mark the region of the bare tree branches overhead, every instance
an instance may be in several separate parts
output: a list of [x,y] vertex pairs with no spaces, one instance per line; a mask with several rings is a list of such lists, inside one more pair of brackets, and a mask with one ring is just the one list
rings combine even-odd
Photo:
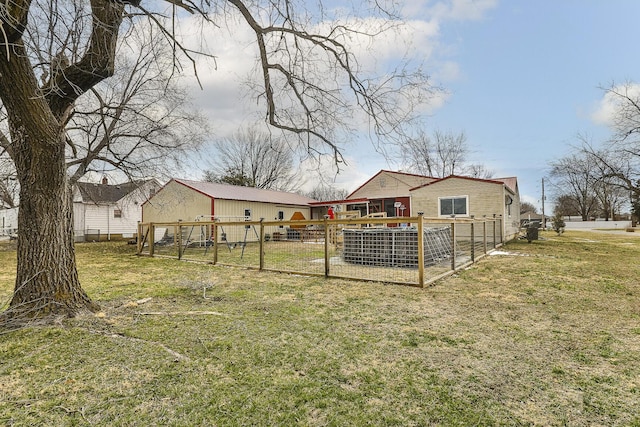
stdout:
[[200,147],[209,132],[208,123],[190,102],[189,94],[180,75],[172,75],[173,56],[167,45],[162,43],[155,28],[141,25],[129,29],[128,36],[119,47],[116,61],[118,73],[90,90],[76,103],[67,125],[68,144],[67,149],[67,163],[71,183],[75,182],[89,172],[103,173],[116,170],[131,178],[150,176],[169,176],[174,169],[188,162],[192,151]]
[[365,71],[351,49],[357,44],[375,43],[375,37],[394,30],[401,22],[383,15],[381,19],[367,19],[348,17],[333,21],[314,19],[310,14],[298,15],[300,3],[288,1],[273,1],[268,18],[257,17],[245,1],[231,0],[232,4],[236,7],[253,31],[257,42],[259,62],[258,69],[262,77],[257,98],[265,105],[265,121],[271,125],[298,136],[298,141],[311,154],[324,152],[328,147],[339,164],[343,160],[340,148],[340,135],[348,134],[363,119],[367,121],[373,134],[382,138],[386,145],[404,139],[406,128],[417,118],[416,107],[425,102],[434,90],[428,78],[419,67],[412,69],[404,65],[363,77]]

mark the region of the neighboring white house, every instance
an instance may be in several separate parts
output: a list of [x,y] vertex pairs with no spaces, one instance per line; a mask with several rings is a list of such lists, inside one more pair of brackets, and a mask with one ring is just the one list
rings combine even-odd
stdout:
[[[76,241],[108,240],[134,238],[137,232],[137,223],[142,220],[142,205],[161,188],[161,184],[155,179],[137,181],[121,184],[109,185],[105,177],[100,184],[84,182],[79,182],[74,185],[73,194],[74,235]],[[14,236],[18,230],[18,208],[0,210],[0,236]]]
[[74,231],[76,241],[107,240],[132,238],[136,235],[138,222],[142,220],[142,205],[161,188],[161,184],[155,179],[110,185],[105,178],[100,184],[79,182],[74,185],[73,195]]
[[18,223],[18,208],[0,209],[0,237],[5,237],[14,236],[17,231]]

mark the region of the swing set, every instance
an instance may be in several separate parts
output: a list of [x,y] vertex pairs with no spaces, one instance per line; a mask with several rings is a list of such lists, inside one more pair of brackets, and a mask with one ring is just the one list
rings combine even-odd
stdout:
[[[240,259],[243,259],[249,230],[252,229],[257,239],[260,239],[259,235],[254,224],[250,225],[248,224],[244,226],[244,240],[232,243],[227,239],[227,235],[221,221],[218,226],[221,231],[221,239],[226,245],[230,253],[231,253],[233,249],[239,246],[242,250]],[[183,254],[192,243],[191,238],[196,227],[199,227],[200,231],[199,235],[198,246],[205,246],[205,255],[207,254],[209,247],[216,243],[212,239],[211,233],[207,233],[206,225],[192,225],[191,229],[190,229],[182,252]],[[206,218],[215,222],[221,219],[232,220],[249,221],[250,217],[245,216],[239,217],[221,217],[209,215],[200,215],[195,218],[196,223]]]

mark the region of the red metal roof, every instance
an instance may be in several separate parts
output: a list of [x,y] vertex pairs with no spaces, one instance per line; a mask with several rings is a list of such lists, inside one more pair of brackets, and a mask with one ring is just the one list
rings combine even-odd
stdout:
[[392,171],[383,169],[381,170],[360,186],[355,190],[350,193],[347,197],[347,199],[358,191],[374,179],[374,178],[383,173],[387,173],[392,175],[401,180],[402,176],[417,178],[430,179],[436,179],[434,178],[417,174],[402,172]]
[[234,200],[292,205],[307,206],[316,201],[316,200],[294,193],[276,191],[257,188],[207,182],[194,181],[181,179],[172,179],[176,182],[212,198],[217,199]]
[[311,202],[310,205],[315,207],[316,206],[330,206],[344,204],[351,204],[364,203],[368,202],[368,198],[360,198],[356,199],[339,200],[325,201],[321,201]]
[[432,182],[415,187],[409,190],[411,191],[428,186],[433,185],[446,180],[454,178],[469,180],[473,181],[491,183],[503,185],[507,186],[507,188],[515,194],[517,193],[517,178],[514,177],[506,178],[484,179],[465,176],[454,175],[450,175],[443,178],[439,178]]

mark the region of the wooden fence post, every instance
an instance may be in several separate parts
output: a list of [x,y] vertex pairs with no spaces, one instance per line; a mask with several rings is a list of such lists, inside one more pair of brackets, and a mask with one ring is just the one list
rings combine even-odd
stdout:
[[325,214],[324,219],[324,272],[325,278],[329,277],[330,271],[329,243],[330,230],[329,229],[328,220],[329,216]]
[[149,253],[152,258],[154,256],[155,246],[155,224],[153,223],[149,223],[149,232],[148,230],[149,236]]
[[471,259],[472,263],[475,262],[475,220],[474,215],[471,215],[471,231],[470,229],[471,235]]
[[259,248],[259,270],[263,270],[264,268],[264,260],[265,254],[264,250],[265,234],[264,223],[263,225],[264,218],[260,218],[260,227]]
[[484,253],[486,256],[487,252],[487,225],[486,216],[487,215],[483,216],[483,239]]
[[451,269],[455,271],[456,261],[456,229],[455,218],[453,218],[451,224],[451,236],[452,244],[451,242],[452,247],[451,254]]
[[178,259],[179,261],[182,257],[182,229],[181,220],[179,220],[178,223],[176,236],[176,240],[178,245]]
[[494,249],[497,247],[496,236],[496,214],[493,214],[493,247]]
[[216,265],[218,261],[218,223],[216,219],[214,219],[214,221],[212,225],[213,231],[213,265]]
[[424,286],[424,271],[425,267],[424,262],[424,231],[423,212],[418,212],[417,232],[417,236],[418,276],[418,282],[420,287],[423,288]]

